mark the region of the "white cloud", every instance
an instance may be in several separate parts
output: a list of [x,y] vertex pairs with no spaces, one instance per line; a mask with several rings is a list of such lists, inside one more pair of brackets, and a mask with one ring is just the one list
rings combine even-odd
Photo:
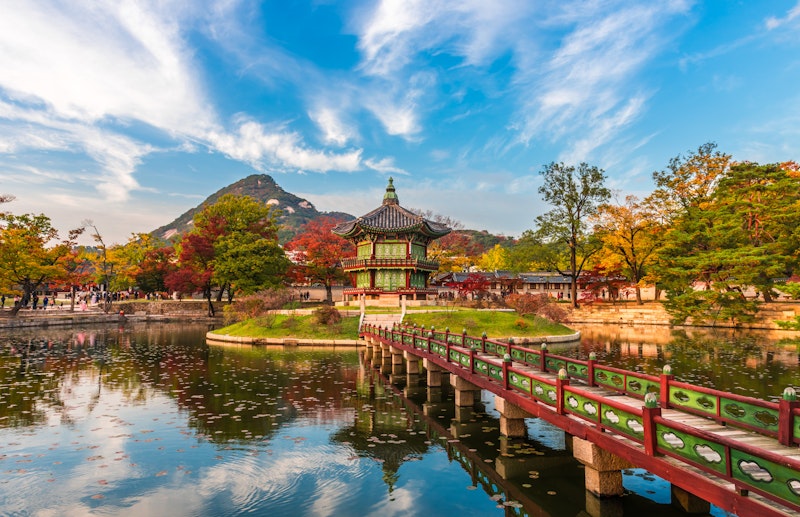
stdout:
[[316,172],[337,171],[351,172],[361,169],[361,150],[354,150],[340,154],[310,149],[304,145],[301,137],[298,133],[283,131],[268,131],[264,125],[253,121],[245,121],[240,123],[235,133],[210,132],[207,137],[214,147],[234,159],[246,162],[258,169],[262,169],[265,163],[287,168]]
[[394,173],[392,174],[408,175],[409,173],[403,169],[396,166],[394,162],[394,158],[387,157],[379,160],[371,159],[367,159],[363,162],[366,166],[381,173],[385,174]]
[[768,30],[772,30],[787,24],[800,17],[800,1],[795,6],[791,8],[783,18],[769,17],[765,20],[765,26]]
[[309,113],[309,117],[314,121],[321,130],[325,141],[340,146],[344,145],[353,138],[354,131],[348,127],[343,123],[338,114],[332,108],[322,108]]

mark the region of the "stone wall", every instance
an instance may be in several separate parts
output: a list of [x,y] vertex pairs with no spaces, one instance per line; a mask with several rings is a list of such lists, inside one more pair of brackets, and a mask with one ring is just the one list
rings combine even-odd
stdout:
[[[600,303],[586,304],[577,309],[572,311],[569,322],[599,324],[642,325],[670,325],[670,317],[660,302],[647,302],[641,306],[631,302],[618,302],[616,303]],[[775,330],[780,328],[775,322],[779,320],[792,320],[795,316],[800,315],[800,302],[775,302],[767,304],[762,304],[761,309],[754,323],[744,327],[746,328]],[[728,321],[718,321],[715,326],[720,327],[730,326]]]

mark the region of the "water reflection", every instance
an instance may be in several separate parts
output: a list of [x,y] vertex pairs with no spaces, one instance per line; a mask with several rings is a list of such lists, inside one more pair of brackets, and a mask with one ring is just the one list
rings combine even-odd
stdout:
[[595,351],[600,361],[618,367],[657,375],[665,364],[670,364],[678,380],[762,399],[777,399],[786,386],[800,386],[800,340],[797,333],[769,331],[734,331],[723,329],[709,329],[677,330],[654,326],[630,327],[575,325],[582,333],[581,345],[549,349],[554,353],[575,357],[587,358],[590,352]]
[[435,515],[457,513],[465,515],[601,515],[678,515],[663,499],[667,486],[643,472],[631,471],[625,484],[635,490],[613,503],[595,500],[584,491],[582,467],[573,459],[563,432],[535,419],[528,422],[529,441],[502,438],[491,396],[472,408],[455,408],[450,388],[426,388],[418,375],[387,379],[361,360],[358,350],[293,350],[207,345],[203,338],[207,327],[161,324],[74,330],[37,330],[0,334],[0,508],[7,514],[120,515]]

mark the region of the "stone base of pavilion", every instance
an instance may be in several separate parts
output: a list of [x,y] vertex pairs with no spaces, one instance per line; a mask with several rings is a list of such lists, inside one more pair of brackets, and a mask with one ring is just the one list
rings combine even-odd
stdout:
[[336,302],[336,306],[351,307],[358,307],[363,303],[370,306],[391,307],[416,306],[428,305],[433,301],[437,299],[437,290],[429,290],[397,293],[399,292],[365,291],[360,292],[353,290],[345,289],[343,293],[343,300]]

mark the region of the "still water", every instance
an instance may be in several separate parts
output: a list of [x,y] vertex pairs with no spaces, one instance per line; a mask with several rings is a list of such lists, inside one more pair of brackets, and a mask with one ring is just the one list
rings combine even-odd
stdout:
[[[427,390],[416,378],[385,379],[361,360],[360,349],[291,350],[205,344],[205,326],[166,324],[129,325],[90,328],[7,332],[0,334],[0,515],[106,515],[167,516],[268,515],[272,516],[511,515],[563,516],[596,515],[601,506],[615,515],[681,516],[669,506],[669,484],[639,469],[625,472],[626,497],[601,503],[583,490],[583,470],[567,449],[563,432],[536,420],[528,421],[530,440],[508,440],[500,436],[492,397],[486,396],[474,409],[456,409],[449,388]],[[688,379],[760,397],[779,393],[786,384],[800,385],[796,347],[726,338],[708,341],[696,336],[676,336],[658,344],[585,329],[585,342],[558,352],[583,356],[593,349],[607,362],[632,369],[659,369],[666,361],[693,376]],[[714,507],[713,515],[727,515]]]

